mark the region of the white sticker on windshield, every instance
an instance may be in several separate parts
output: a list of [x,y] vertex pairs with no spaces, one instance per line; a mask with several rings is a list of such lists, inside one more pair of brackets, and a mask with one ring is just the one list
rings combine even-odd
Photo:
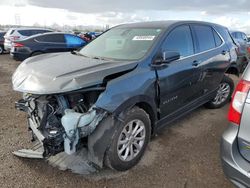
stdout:
[[147,36],[134,36],[132,40],[146,40],[150,41],[154,39],[155,37],[156,36],[149,35]]

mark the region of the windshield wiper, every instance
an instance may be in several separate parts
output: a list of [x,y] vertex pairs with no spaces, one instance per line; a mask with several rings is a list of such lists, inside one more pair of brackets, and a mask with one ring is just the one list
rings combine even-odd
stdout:
[[94,56],[89,57],[93,59],[104,60],[112,60],[112,59],[104,57]]
[[91,58],[87,56],[82,54],[83,53],[81,53],[77,51],[71,51],[72,54],[85,57],[89,58]]

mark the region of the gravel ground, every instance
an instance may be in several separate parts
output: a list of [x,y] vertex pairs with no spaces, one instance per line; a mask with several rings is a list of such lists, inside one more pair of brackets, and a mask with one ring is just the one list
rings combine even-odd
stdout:
[[178,121],[174,122],[154,138],[152,140],[146,152],[144,157],[136,167],[126,172],[116,172],[106,169],[91,175],[77,175],[67,171],[61,171],[48,165],[45,161],[41,160],[21,159],[13,156],[11,152],[22,148],[28,147],[30,144],[24,113],[15,110],[14,106],[14,102],[19,99],[21,95],[13,91],[11,85],[11,75],[15,69],[20,63],[13,60],[7,55],[0,55],[0,155],[0,181],[1,187],[102,187],[148,187],[199,188],[204,187],[215,188],[226,188],[233,187],[229,181],[224,176],[221,168],[219,152],[219,145],[221,134],[228,124],[226,118],[228,107],[229,105],[217,110],[209,110],[202,107],[196,110]]

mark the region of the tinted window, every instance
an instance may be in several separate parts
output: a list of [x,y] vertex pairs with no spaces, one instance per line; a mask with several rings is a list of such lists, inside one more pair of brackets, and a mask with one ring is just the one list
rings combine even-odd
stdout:
[[181,56],[185,56],[192,55],[194,52],[192,37],[191,32],[189,26],[180,26],[171,31],[170,33],[167,37],[165,42],[164,43],[163,48],[164,50],[177,51],[179,52]]
[[18,31],[21,35],[26,36],[31,36],[37,34],[48,32],[51,32],[47,30],[36,29],[38,30],[34,29],[30,29],[28,30],[20,30]]
[[72,35],[66,34],[65,37],[67,45],[68,46],[73,46],[71,47],[78,46],[83,46],[86,42],[82,39],[79,37]]
[[242,33],[242,36],[243,40],[247,40],[247,37],[245,33]]
[[213,30],[214,38],[216,46],[217,47],[221,45],[223,41],[221,39],[217,32]]
[[234,32],[230,34],[232,35],[232,37],[236,38],[236,33]]
[[194,25],[193,27],[195,31],[196,36],[198,41],[199,49],[198,53],[199,52],[205,51],[216,47],[214,37],[213,30],[212,28],[208,26],[198,25]]
[[37,37],[37,40],[41,42],[48,42],[61,43],[65,43],[64,34],[48,34],[50,35],[45,35]]
[[240,32],[236,32],[236,38],[238,39],[242,39],[242,36]]
[[31,36],[32,34],[31,30],[18,30],[19,33],[24,36]]

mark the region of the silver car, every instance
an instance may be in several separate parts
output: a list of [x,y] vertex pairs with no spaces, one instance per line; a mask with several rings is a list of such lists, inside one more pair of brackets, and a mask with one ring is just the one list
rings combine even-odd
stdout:
[[250,66],[248,66],[245,71],[242,78],[238,84],[235,90],[231,103],[229,111],[228,118],[230,122],[228,127],[224,133],[222,137],[221,144],[221,153],[222,165],[225,175],[229,178],[232,183],[238,187],[250,187],[250,91]]
[[51,32],[53,31],[49,29],[37,28],[10,28],[7,32],[4,37],[5,38],[4,43],[4,49],[9,52],[12,46],[12,42],[17,40],[21,40],[33,35],[42,33]]

